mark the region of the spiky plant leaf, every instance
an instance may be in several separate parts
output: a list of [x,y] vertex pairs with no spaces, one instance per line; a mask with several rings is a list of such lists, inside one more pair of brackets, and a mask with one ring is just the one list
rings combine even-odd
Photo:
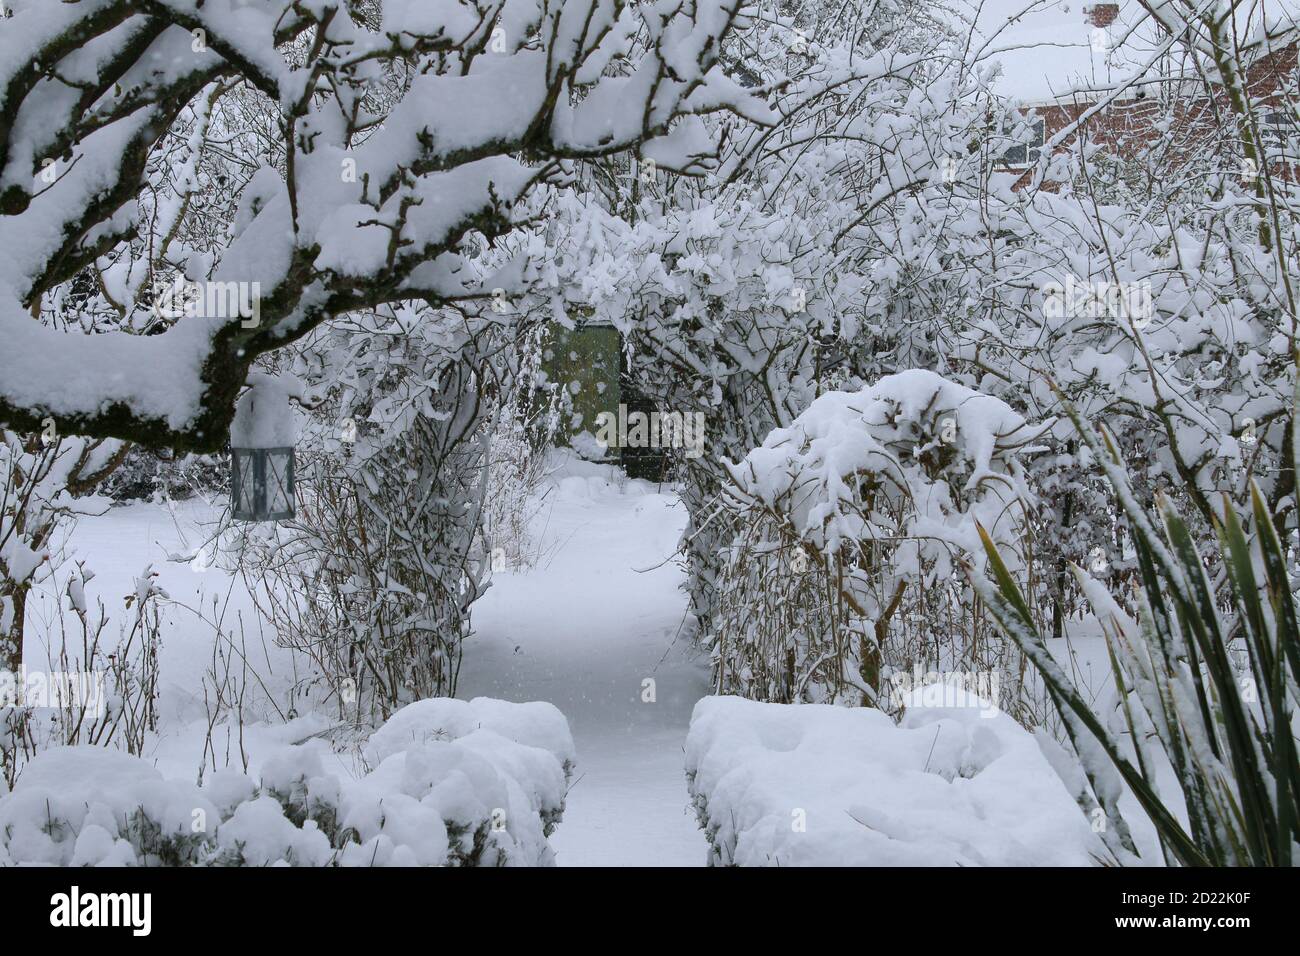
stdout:
[[[1138,629],[1132,634],[1104,609],[1117,607],[1105,594],[1089,596],[1102,622],[1110,662],[1138,762],[1136,769],[1047,649],[1026,602],[989,536],[980,530],[993,581],[966,567],[995,621],[1039,672],[1079,755],[1090,748],[1086,736],[1109,759],[1153,823],[1167,861],[1190,865],[1294,865],[1300,858],[1300,765],[1291,720],[1300,684],[1300,632],[1285,549],[1262,494],[1251,482],[1252,542],[1228,497],[1214,527],[1224,567],[1224,586],[1216,590],[1191,530],[1169,499],[1160,499],[1155,522],[1134,495],[1113,437],[1103,427],[1098,435],[1067,402],[1066,412],[1113,487],[1130,527],[1140,587]],[[1174,771],[1192,830],[1188,833],[1154,787],[1154,770],[1141,739],[1137,709],[1144,711]],[[1113,794],[1107,792],[1096,769],[1083,760],[1085,775],[1107,817],[1122,820]],[[1243,680],[1234,667],[1228,646],[1240,638],[1250,660],[1250,676]],[[1126,823],[1121,846],[1131,846]]]

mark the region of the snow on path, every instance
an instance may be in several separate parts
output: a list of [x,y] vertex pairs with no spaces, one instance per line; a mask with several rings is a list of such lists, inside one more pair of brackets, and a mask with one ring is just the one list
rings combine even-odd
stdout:
[[[707,666],[678,634],[686,604],[680,569],[670,560],[687,517],[679,499],[643,482],[610,483],[600,473],[561,478],[549,502],[546,540],[557,548],[541,567],[522,574],[501,573],[473,611],[474,638],[467,644],[458,697],[485,695],[514,701],[547,700],[568,717],[579,755],[561,826],[551,838],[559,865],[704,865],[708,848],[689,808],[683,768],[684,743],[693,705],[708,692]],[[653,679],[654,703],[643,702],[643,681]]]
[[[684,773],[684,745],[693,705],[709,691],[707,665],[680,632],[686,603],[681,570],[672,559],[687,515],[678,498],[645,482],[614,479],[614,469],[564,458],[539,518],[537,533],[547,555],[537,568],[522,573],[500,572],[473,611],[474,635],[467,644],[457,697],[491,696],[513,701],[543,700],[555,704],[570,721],[579,757],[563,820],[551,839],[561,865],[704,865],[708,848],[689,808]],[[227,627],[243,612],[260,672],[282,704],[296,672],[288,653],[263,640],[242,587],[223,570],[167,561],[168,553],[191,549],[204,538],[196,523],[212,519],[212,509],[197,501],[180,504],[176,523],[160,505],[138,503],[80,521],[72,543],[97,576],[88,590],[121,619],[122,598],[145,565],[152,563],[173,599],[211,612],[212,597],[232,594]],[[204,670],[210,666],[213,632],[186,611],[172,609],[162,651],[164,735],[147,754],[167,773],[188,777],[197,767],[202,750]],[[47,660],[43,636],[54,632],[64,574],[39,590],[27,652],[32,663]],[[269,738],[283,736],[270,708],[256,707],[249,717],[266,721]],[[644,680],[654,679],[654,703],[642,702]]]

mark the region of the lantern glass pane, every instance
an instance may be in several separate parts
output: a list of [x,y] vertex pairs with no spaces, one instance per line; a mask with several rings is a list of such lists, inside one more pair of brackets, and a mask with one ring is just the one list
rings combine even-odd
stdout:
[[254,466],[254,456],[247,451],[242,451],[235,456],[236,467],[238,471],[236,513],[250,517],[256,513]]
[[267,500],[265,506],[270,517],[292,512],[292,501],[289,477],[291,454],[277,450],[267,452],[266,479]]
[[244,448],[232,447],[232,516],[237,520],[263,521],[293,518],[295,514],[294,451],[293,447],[273,448]]

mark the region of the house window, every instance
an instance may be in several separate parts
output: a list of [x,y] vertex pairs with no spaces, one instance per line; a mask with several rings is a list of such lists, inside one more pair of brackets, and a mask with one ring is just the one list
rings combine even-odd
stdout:
[[1011,147],[1003,154],[1002,161],[1004,165],[1016,167],[1029,165],[1038,161],[1044,144],[1045,124],[1043,119],[1039,118],[1031,120],[1028,124],[1029,131],[1027,140]]

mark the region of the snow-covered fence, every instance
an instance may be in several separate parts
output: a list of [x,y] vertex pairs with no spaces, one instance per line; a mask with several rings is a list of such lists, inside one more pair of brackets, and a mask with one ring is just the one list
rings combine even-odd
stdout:
[[709,862],[715,865],[971,866],[1043,866],[1090,865],[1105,852],[1034,738],[1006,715],[950,686],[937,685],[913,690],[901,727],[876,709],[760,703],[733,697],[706,697],[695,706],[686,748],[686,769],[691,796],[710,845]]
[[477,697],[471,701],[428,699],[405,706],[370,738],[363,755],[373,768],[361,778],[340,777],[323,741],[312,739],[276,752],[262,766],[257,780],[230,768],[213,775],[201,786],[164,776],[148,762],[104,747],[66,747],[43,752],[28,766],[12,792],[0,798],[0,864],[88,865],[319,866],[425,865],[479,866],[552,864],[554,855],[546,840],[560,820],[575,752],[566,720],[554,706],[540,702],[517,704]]
[[[959,554],[980,552],[977,523],[1013,551],[1019,546],[1032,500],[1018,457],[1042,432],[1001,401],[920,369],[885,377],[861,392],[831,392],[820,397],[787,428],[776,429],[742,461],[729,466],[731,484],[722,498],[737,533],[729,549],[722,584],[714,653],[718,691],[780,702],[844,700],[887,706],[878,695],[889,668],[928,662],[947,668],[1020,670],[1007,644],[988,632],[956,567]],[[1004,680],[1004,705],[1015,702],[1017,690]]]

